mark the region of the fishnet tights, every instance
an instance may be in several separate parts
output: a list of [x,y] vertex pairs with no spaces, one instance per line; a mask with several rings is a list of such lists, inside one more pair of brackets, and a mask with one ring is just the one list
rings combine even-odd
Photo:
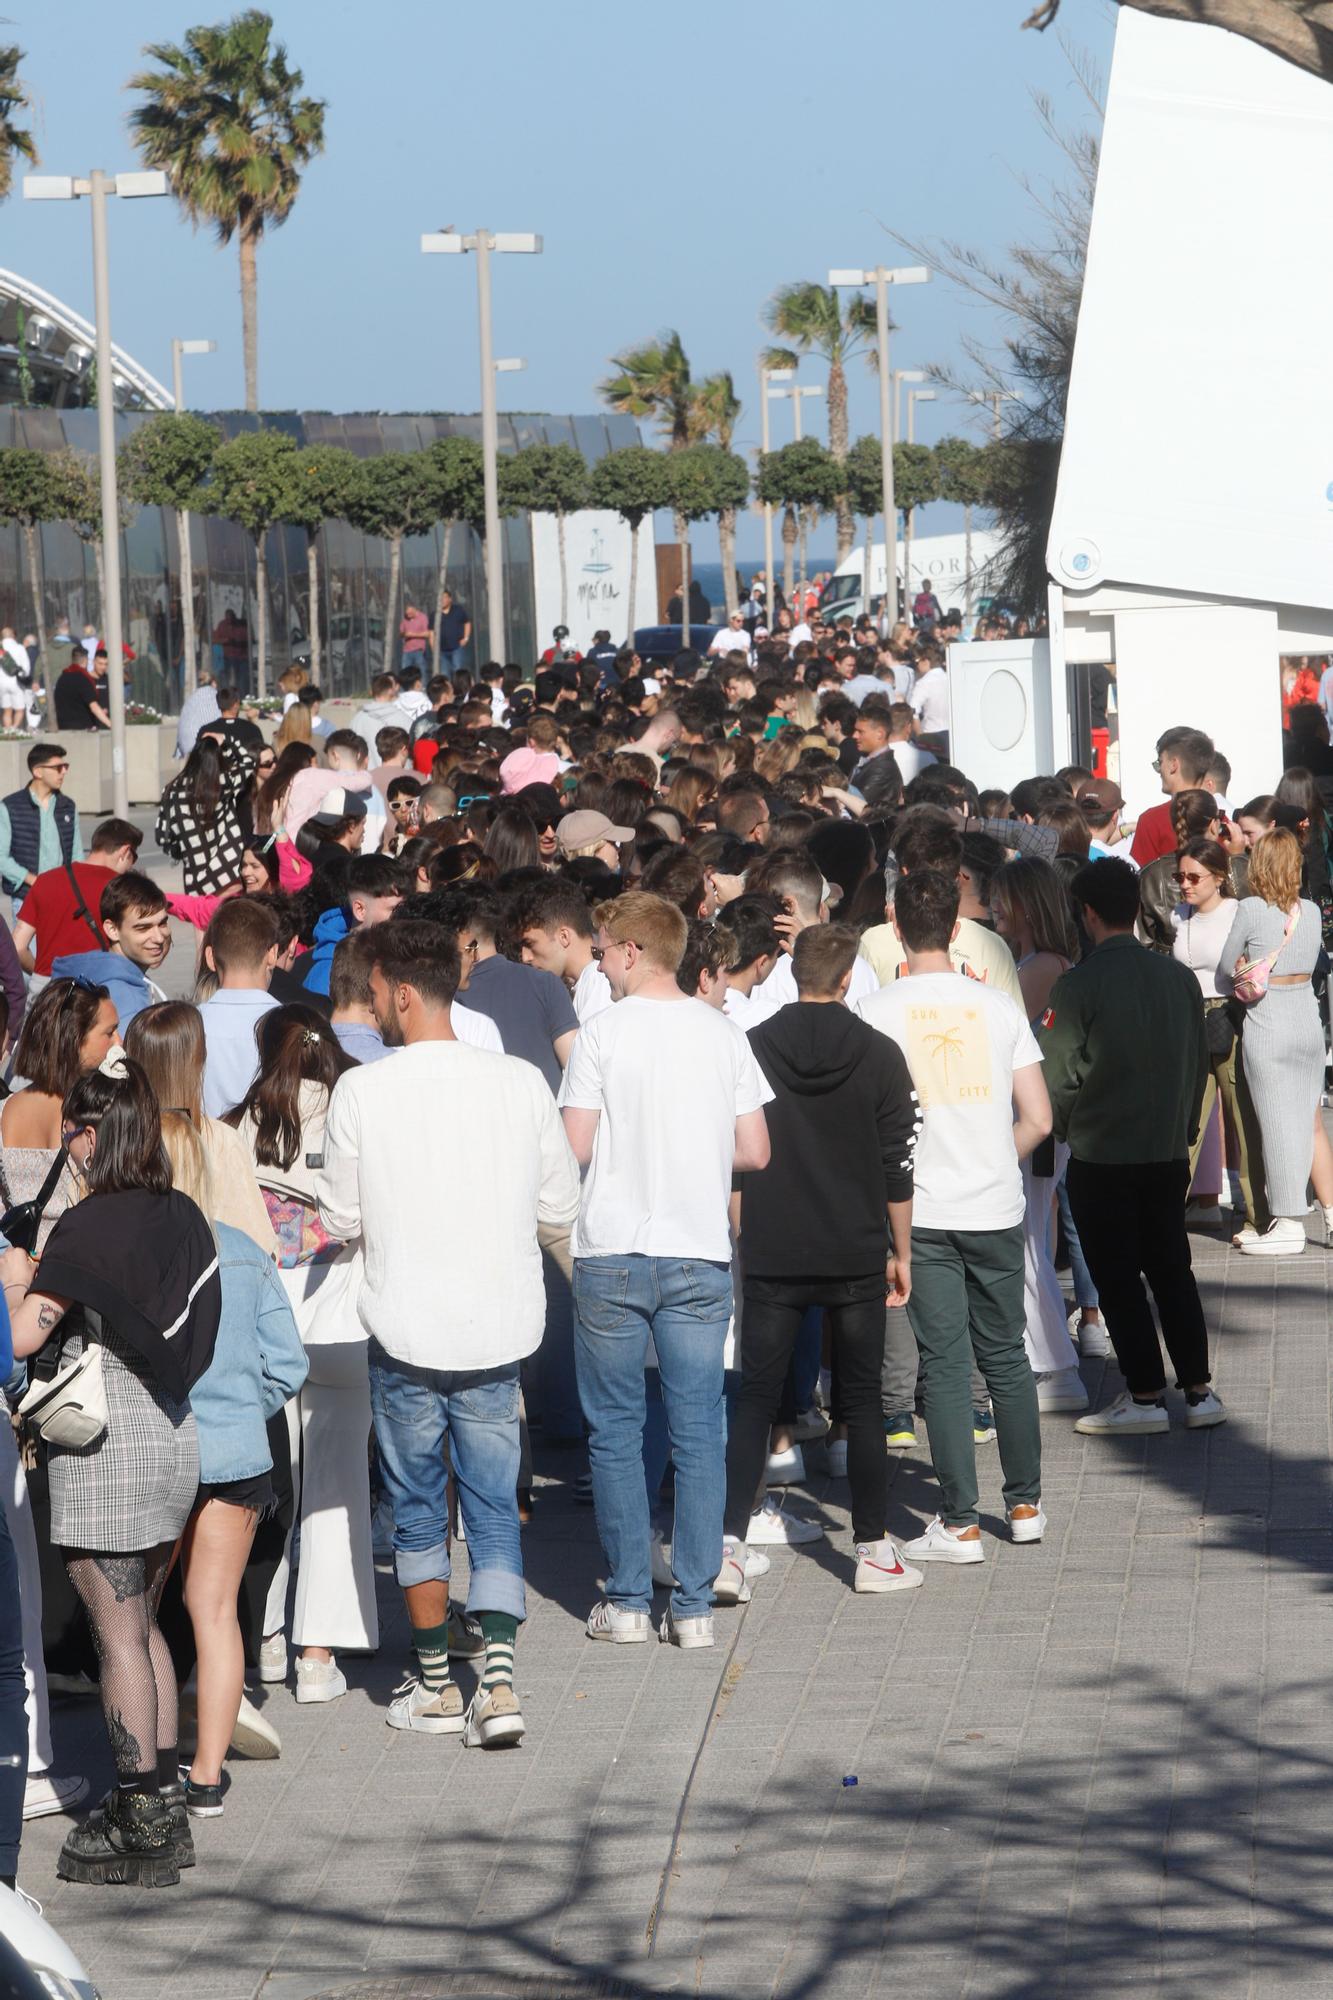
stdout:
[[174,1750],[177,1740],[177,1686],[170,1654],[156,1616],[175,1545],[168,1543],[134,1554],[101,1554],[84,1551],[65,1551],[66,1570],[87,1614],[99,1660],[102,1705],[118,1776],[122,1782],[156,1773],[161,1752]]

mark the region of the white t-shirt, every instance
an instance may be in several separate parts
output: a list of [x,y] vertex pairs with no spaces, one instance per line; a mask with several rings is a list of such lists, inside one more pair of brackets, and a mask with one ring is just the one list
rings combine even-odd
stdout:
[[865,1021],[897,1042],[907,1063],[924,1118],[914,1163],[913,1222],[921,1228],[966,1231],[1001,1230],[1023,1221],[1025,1203],[1021,1173],[1013,1139],[1012,1072],[1043,1060],[1024,1013],[1007,995],[955,972],[913,975],[881,988],[854,1009]]
[[581,1027],[613,1004],[610,986],[598,962],[591,960],[577,978],[571,997],[575,1012]]
[[583,1025],[575,1041],[558,1100],[560,1106],[598,1111],[600,1115],[571,1246],[574,1257],[645,1255],[729,1263],[731,1252],[728,1219],[736,1119],[763,1106],[773,1095],[742,1032],[720,1012],[699,1001],[674,1002],[630,996]]
[[456,1038],[463,1043],[498,1054],[504,1053],[502,1038],[497,1024],[488,1016],[455,1000],[450,1005],[450,1022]]
[[917,679],[908,697],[910,704],[924,731],[931,734],[948,732],[950,725],[950,710],[948,677],[944,667],[935,666],[930,668]]
[[[743,1025],[747,1032],[768,1018],[780,1008],[798,999],[792,956],[783,952],[764,981],[754,987],[749,998],[749,1006]],[[879,983],[873,968],[866,960],[858,955],[854,962],[847,1000],[849,1006],[877,991]]]
[[735,652],[743,653],[748,661],[752,659],[752,648],[748,633],[743,628],[739,631],[734,630],[728,625],[719,630],[710,644],[708,651],[709,657],[722,657]]
[[939,762],[935,755],[908,740],[889,742],[888,748],[892,751],[904,784],[909,784],[924,769]]

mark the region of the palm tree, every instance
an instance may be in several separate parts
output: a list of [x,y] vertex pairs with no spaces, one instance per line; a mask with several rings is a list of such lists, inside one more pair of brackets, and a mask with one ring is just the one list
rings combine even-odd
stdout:
[[[732,375],[724,371],[706,378],[695,386],[691,419],[694,436],[701,441],[714,440],[726,451],[731,451],[734,431],[743,407],[736,395]],[[738,609],[735,554],[736,534],[736,507],[729,504],[720,508],[718,520],[720,554],[723,568],[724,598],[728,617]]]
[[[801,354],[816,352],[828,363],[827,397],[830,453],[840,463],[845,462],[849,446],[845,361],[868,348],[873,356],[876,328],[875,307],[864,295],[854,293],[841,300],[837,291],[806,280],[778,288],[765,310],[764,317],[769,329]],[[837,563],[840,567],[855,542],[855,522],[849,498],[843,493],[836,500],[837,540]],[[770,359],[770,366],[791,365]]]
[[15,154],[33,165],[38,164],[38,154],[32,132],[14,125],[14,115],[30,109],[30,99],[27,89],[17,74],[19,66],[26,58],[26,53],[14,45],[0,46],[0,199],[6,198],[12,189]]
[[301,95],[303,75],[289,66],[284,45],[271,41],[272,17],[250,9],[219,25],[189,29],[182,47],[167,43],[150,44],[143,53],[161,68],[142,71],[129,81],[147,99],[131,113],[131,131],[147,165],[167,171],[177,198],[194,223],[210,222],[221,244],[239,242],[247,410],[258,410],[256,252],[265,231],[286,221],[300,189],[302,169],[323,150],[325,101]]
[[[689,360],[678,332],[669,329],[651,341],[613,357],[611,365],[617,372],[600,383],[598,392],[604,402],[616,412],[654,421],[674,452],[685,448],[691,443],[695,389],[691,381]],[[689,523],[681,513],[673,512],[674,527],[682,561],[681,588],[688,644],[689,594]]]

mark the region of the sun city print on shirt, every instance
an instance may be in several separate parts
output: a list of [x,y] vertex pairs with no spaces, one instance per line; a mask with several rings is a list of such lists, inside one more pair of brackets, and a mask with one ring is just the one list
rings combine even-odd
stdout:
[[982,1010],[962,1002],[953,1004],[916,1003],[908,1006],[904,1027],[907,1045],[905,1051],[920,1103],[924,1109],[989,1104],[993,1096],[993,1063],[991,1041]]

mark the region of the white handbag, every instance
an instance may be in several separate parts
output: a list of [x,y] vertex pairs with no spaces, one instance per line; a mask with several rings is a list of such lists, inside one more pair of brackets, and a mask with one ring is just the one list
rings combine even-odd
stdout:
[[107,1430],[108,1414],[101,1346],[85,1334],[85,1345],[79,1357],[67,1368],[60,1370],[52,1379],[33,1381],[18,1406],[18,1414],[44,1442],[70,1450],[81,1450],[97,1442]]

